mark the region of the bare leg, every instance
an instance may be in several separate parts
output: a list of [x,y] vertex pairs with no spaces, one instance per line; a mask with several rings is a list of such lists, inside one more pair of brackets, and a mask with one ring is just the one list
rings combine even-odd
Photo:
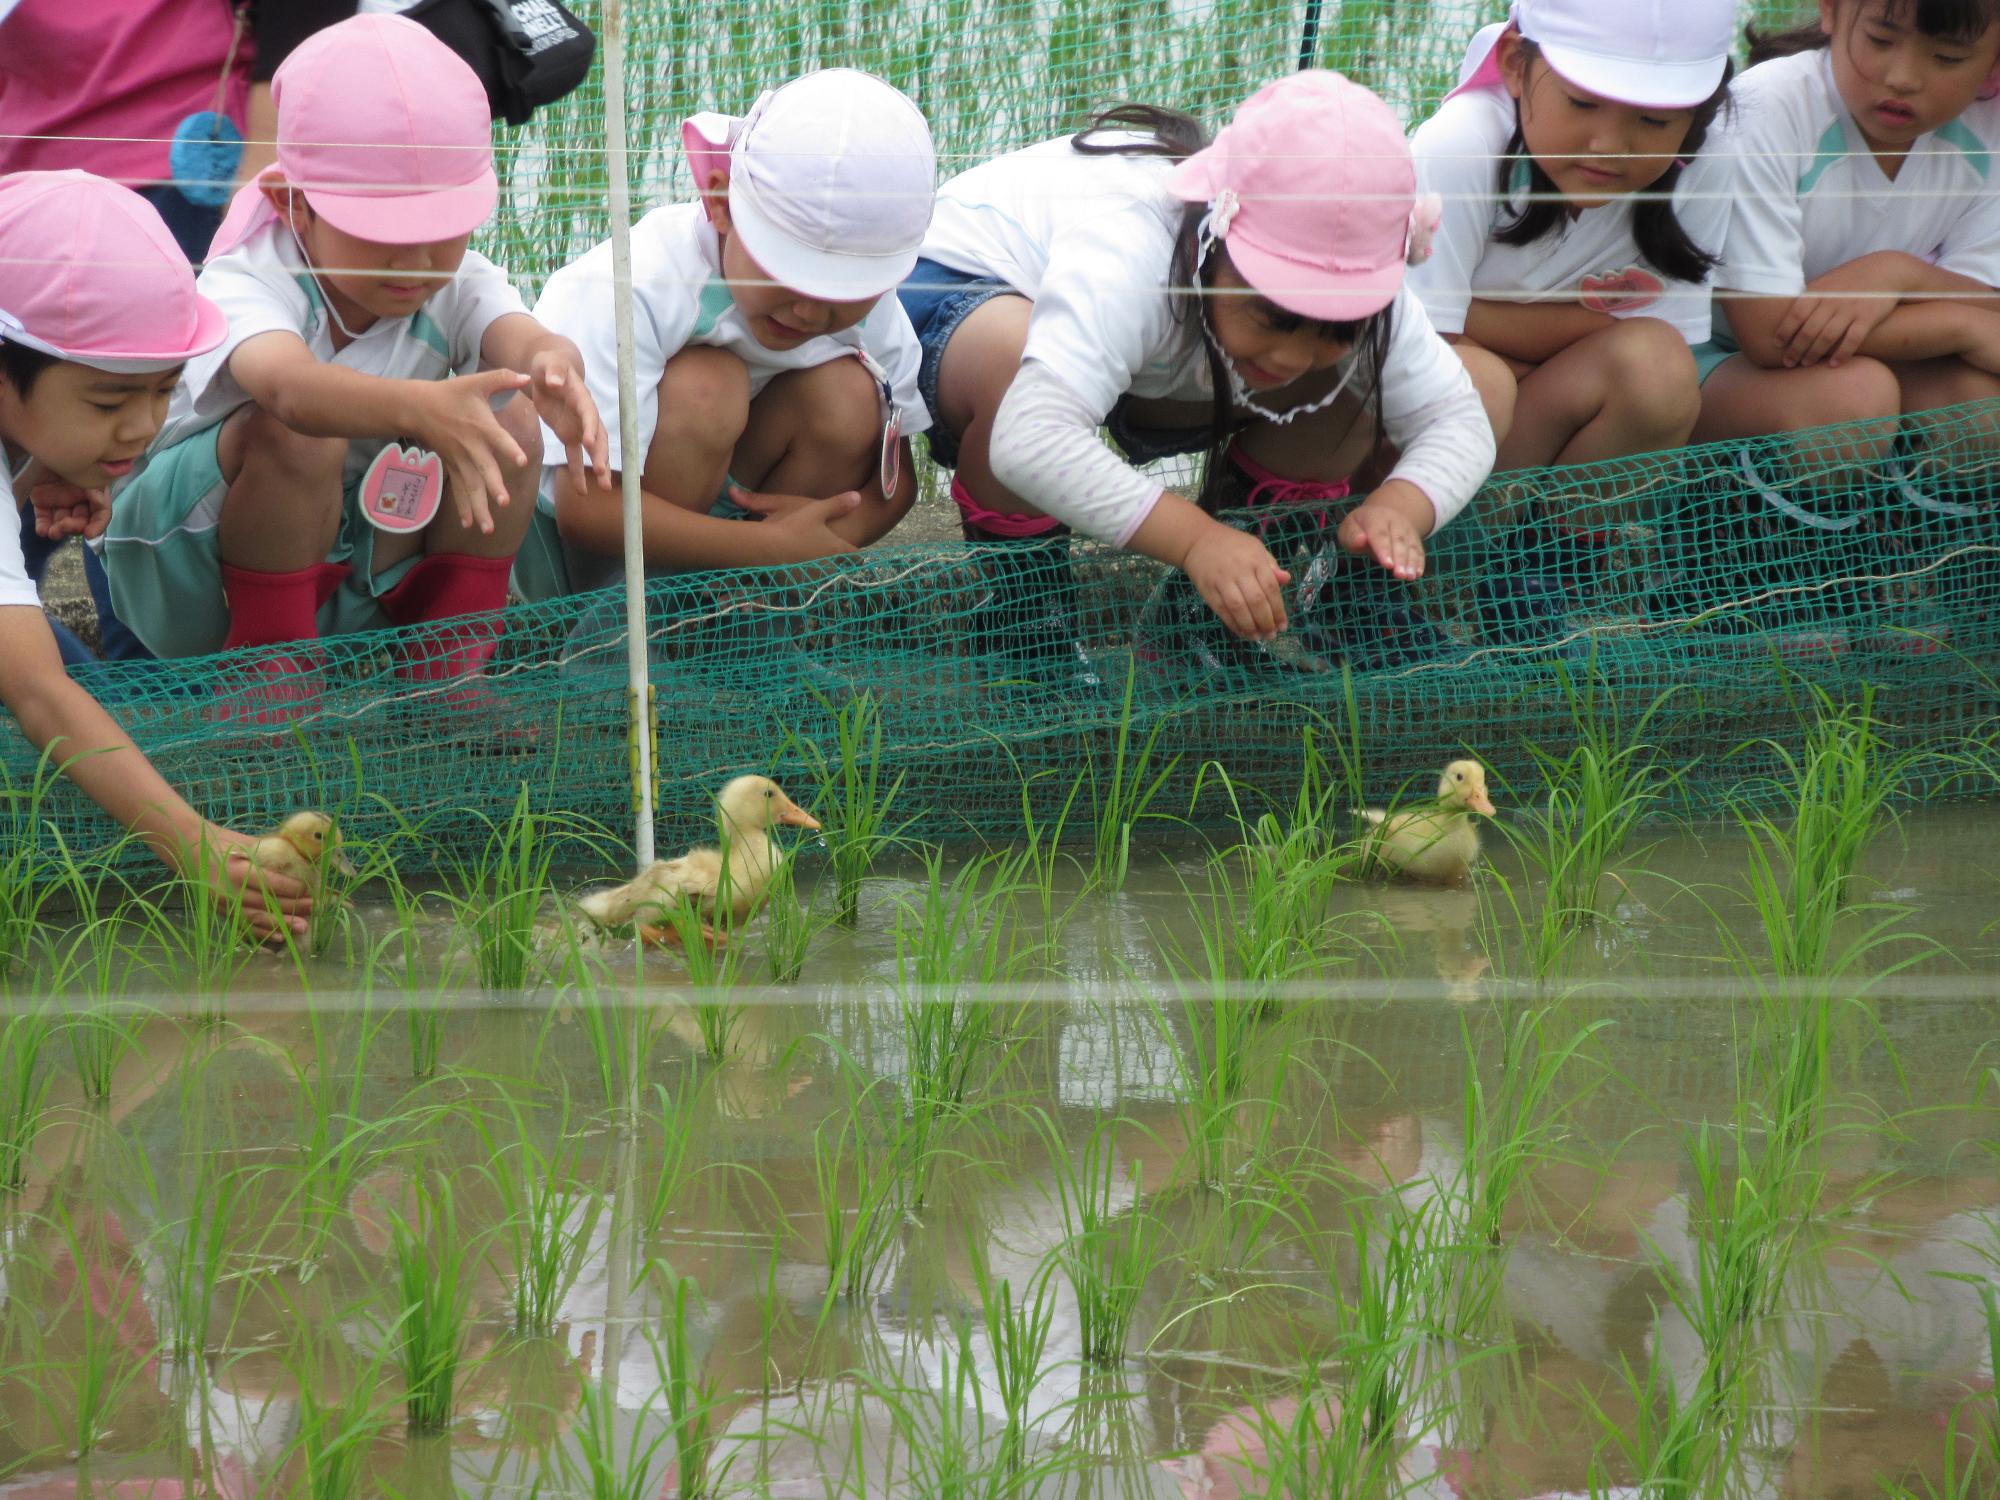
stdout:
[[880,495],[876,477],[884,425],[878,386],[858,360],[844,358],[774,378],[750,405],[748,420],[730,463],[737,481],[754,490],[820,499],[851,490],[864,491],[863,505],[833,525],[834,532],[859,547],[877,540],[902,520],[915,496],[914,486],[901,501]]
[[1500,446],[1497,468],[1503,470],[1589,463],[1676,448],[1685,443],[1700,413],[1701,395],[1694,358],[1680,332],[1658,319],[1635,317],[1585,337],[1521,377],[1514,426]]
[[341,522],[342,473],[347,447],[345,438],[306,437],[253,404],[240,409],[226,420],[218,440],[218,457],[227,489],[218,526],[218,546],[225,564],[270,573],[292,572],[322,562],[334,545]]

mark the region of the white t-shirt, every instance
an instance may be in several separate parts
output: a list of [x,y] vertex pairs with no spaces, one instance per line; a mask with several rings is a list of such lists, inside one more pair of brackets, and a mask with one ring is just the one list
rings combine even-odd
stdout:
[[[1181,316],[1171,291],[1173,251],[1186,208],[1164,186],[1172,163],[1160,157],[1080,154],[1065,136],[988,161],[943,185],[923,251],[927,259],[1008,285],[1034,301],[1021,372],[996,418],[991,458],[997,475],[1025,499],[1077,529],[1123,546],[1164,492],[1158,482],[1110,456],[1096,431],[1124,395],[1205,403],[1211,399],[1208,365],[1198,324]],[[1397,298],[1380,402],[1381,426],[1402,452],[1393,475],[1425,491],[1442,525],[1461,510],[1491,468],[1494,443],[1479,398],[1461,362],[1433,329],[1407,286]]]
[[[755,338],[722,278],[719,241],[699,202],[655,208],[631,227],[638,434],[642,450],[650,450],[659,417],[655,393],[671,358],[688,345],[719,347],[734,353],[746,365],[753,397],[780,373],[816,367],[864,348],[888,376],[905,434],[927,431],[931,420],[916,383],[922,354],[901,303],[893,293],[881,297],[861,324],[838,333],[812,338],[790,350],[770,350]],[[611,245],[607,240],[553,274],[534,309],[538,321],[575,341],[583,357],[589,388],[609,430],[609,464],[622,470]],[[545,428],[545,452],[553,468],[563,455],[559,441]]]
[[4,451],[0,449],[0,499],[6,503],[0,509],[0,607],[15,606],[41,607],[38,592],[27,573],[19,537],[21,518],[13,487],[12,466],[5,459]]
[[[1959,118],[1915,141],[1894,180],[1886,177],[1837,92],[1828,51],[1822,49],[1768,62],[1747,71],[1734,85],[1734,115],[1711,150],[1738,154],[1740,188],[1717,286],[1772,297],[1795,296],[1826,272],[1874,251],[1902,251],[1987,285],[2000,287],[2000,204],[1991,152],[2000,147],[2000,101],[1974,102]],[[1725,329],[1718,303],[1717,329]]]
[[[456,275],[407,318],[377,320],[336,354],[332,341],[332,323],[321,289],[307,268],[295,238],[284,224],[269,224],[253,233],[243,244],[206,264],[196,286],[228,316],[228,334],[219,348],[190,360],[172,398],[165,427],[150,451],[155,453],[219,422],[250,400],[229,370],[229,358],[246,340],[275,330],[302,337],[315,358],[380,378],[435,380],[481,369],[480,345],[489,326],[503,315],[526,312],[524,303],[504,272],[477,252],[467,251]],[[345,468],[348,481],[356,481],[394,433],[350,442]]]
[[[1505,205],[1497,200],[1497,165],[1516,129],[1515,103],[1504,87],[1473,88],[1448,100],[1410,138],[1421,190],[1442,195],[1444,213],[1431,258],[1409,277],[1435,327],[1442,333],[1463,334],[1470,302],[1476,298],[1532,303],[1575,303],[1617,317],[1649,316],[1668,322],[1694,345],[1710,337],[1710,283],[1678,281],[1643,258],[1634,235],[1634,216],[1639,200],[1635,194],[1581,212],[1559,229],[1523,246],[1503,245],[1493,237],[1497,224],[1525,203],[1531,177],[1526,159],[1515,162]],[[1731,215],[1728,161],[1710,148],[1684,169],[1674,188],[1674,212],[1693,244],[1715,256],[1723,252]]]

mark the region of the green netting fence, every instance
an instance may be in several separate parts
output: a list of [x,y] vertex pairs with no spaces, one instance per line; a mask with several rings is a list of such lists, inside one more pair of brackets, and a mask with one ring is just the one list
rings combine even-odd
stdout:
[[[1296,632],[1273,649],[1230,643],[1173,573],[1085,541],[1066,549],[893,543],[805,568],[684,575],[650,584],[646,610],[658,725],[659,835],[666,846],[707,826],[710,792],[731,773],[767,769],[809,793],[810,745],[831,754],[836,707],[865,692],[880,705],[886,773],[906,778],[898,805],[912,836],[944,841],[1018,834],[1024,785],[1047,817],[1081,776],[1103,788],[1119,755],[1156,735],[1154,770],[1175,763],[1157,807],[1184,811],[1201,766],[1215,761],[1240,783],[1282,796],[1297,782],[1306,728],[1350,740],[1376,796],[1395,793],[1468,746],[1517,784],[1531,776],[1533,743],[1563,752],[1575,734],[1567,685],[1585,682],[1629,722],[1656,705],[1646,736],[1678,764],[1696,812],[1772,771],[1759,737],[1796,742],[1814,687],[1846,699],[1870,683],[1897,744],[1926,752],[1913,785],[1927,796],[1980,795],[1989,782],[1957,754],[1994,727],[2000,520],[1992,507],[1995,406],[1931,413],[1896,435],[1829,430],[1588,468],[1498,475],[1434,545],[1431,573],[1406,601],[1308,535],[1268,534],[1293,567]],[[626,833],[631,812],[622,594],[616,590],[511,610],[480,709],[396,674],[411,633],[379,632],[323,642],[319,708],[275,743],[226,714],[240,656],[83,669],[89,684],[198,808],[233,827],[266,827],[303,803],[339,809],[357,837],[387,831],[390,805],[443,839],[481,839],[528,783],[537,799]],[[771,7],[633,8],[631,60],[634,201],[645,205],[681,191],[673,124],[696,107],[740,107],[761,89],[818,64],[859,63],[906,87],[931,114],[947,166],[1042,137],[1115,97],[1150,98],[1218,117],[1259,82],[1297,64],[1307,11],[1262,0],[922,0]],[[604,233],[600,103],[593,85],[507,141],[508,204],[487,246],[533,291],[541,275]],[[1326,1],[1316,56],[1362,77],[1412,114],[1445,89],[1468,34],[1500,4]],[[88,850],[112,831],[66,784],[42,806],[34,836]],[[35,769],[18,738],[3,763],[18,787]],[[1433,638],[1413,648],[1408,603]]]

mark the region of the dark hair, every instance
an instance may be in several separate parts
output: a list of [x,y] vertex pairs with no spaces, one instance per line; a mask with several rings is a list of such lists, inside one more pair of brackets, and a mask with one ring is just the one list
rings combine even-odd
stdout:
[[[1726,64],[1722,81],[1712,96],[1696,107],[1678,158],[1634,206],[1633,235],[1642,257],[1674,280],[1695,283],[1702,281],[1720,260],[1720,246],[1712,250],[1695,244],[1678,219],[1672,197],[1686,161],[1698,155],[1712,125],[1726,103],[1735,65]],[[1506,246],[1525,247],[1563,228],[1568,214],[1557,187],[1528,151],[1517,101],[1515,130],[1499,161],[1497,185],[1500,201],[1507,202],[1512,198],[1514,173],[1525,162],[1529,177],[1529,201],[1494,229],[1493,239]],[[1539,45],[1524,38],[1519,42],[1526,64],[1541,56]]]
[[42,374],[51,367],[62,362],[58,357],[19,343],[0,340],[0,376],[13,386],[21,399],[27,399]]
[[[1185,326],[1196,324],[1205,331],[1201,343],[1213,395],[1203,481],[1196,503],[1211,513],[1217,508],[1221,483],[1226,472],[1223,460],[1235,428],[1232,419],[1232,388],[1227,367],[1213,341],[1206,336],[1205,305],[1218,270],[1228,261],[1226,247],[1218,242],[1204,258],[1201,252],[1199,228],[1208,206],[1193,202],[1183,212],[1170,262],[1169,282],[1175,301],[1174,317]],[[1157,156],[1180,161],[1207,146],[1210,136],[1199,120],[1184,113],[1152,105],[1125,103],[1103,110],[1071,138],[1074,149],[1085,155]],[[1350,354],[1366,359],[1369,379],[1356,420],[1379,400],[1393,328],[1393,304],[1364,320],[1316,323],[1321,336],[1350,346]],[[1272,304],[1271,323],[1284,333],[1312,321]],[[1093,139],[1106,130],[1128,132],[1139,138],[1108,142]]]
[[[1893,21],[1906,21],[1926,36],[1962,43],[1976,42],[2000,17],[2000,0],[1883,0],[1887,17]],[[1816,18],[1785,30],[1766,33],[1751,25],[1745,29],[1749,65],[1829,47],[1832,40]]]

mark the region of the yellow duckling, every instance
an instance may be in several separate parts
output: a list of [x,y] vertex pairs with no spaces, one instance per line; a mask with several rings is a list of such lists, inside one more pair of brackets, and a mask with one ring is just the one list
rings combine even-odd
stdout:
[[341,838],[333,818],[316,811],[302,811],[289,816],[275,832],[258,839],[249,851],[250,862],[258,868],[298,880],[316,902],[320,898],[327,868],[350,877],[354,872],[341,852]]
[[1367,862],[1395,877],[1428,884],[1451,885],[1465,882],[1481,851],[1476,815],[1491,817],[1496,812],[1488,794],[1484,769],[1476,760],[1456,760],[1446,767],[1439,781],[1437,804],[1390,814],[1376,809],[1363,810],[1362,816],[1370,826],[1362,838]]
[[[768,831],[780,823],[818,831],[821,824],[798,806],[768,777],[743,775],[727,783],[717,798],[720,847],[698,847],[675,859],[656,861],[625,885],[589,893],[577,905],[599,927],[616,928],[648,913],[661,918],[674,906],[693,905],[704,918],[715,918],[725,886],[728,894],[727,916],[736,924],[747,918],[761,900],[782,855]],[[641,925],[641,936],[650,941],[675,941],[670,927]],[[704,926],[704,938],[716,942],[714,930]]]

